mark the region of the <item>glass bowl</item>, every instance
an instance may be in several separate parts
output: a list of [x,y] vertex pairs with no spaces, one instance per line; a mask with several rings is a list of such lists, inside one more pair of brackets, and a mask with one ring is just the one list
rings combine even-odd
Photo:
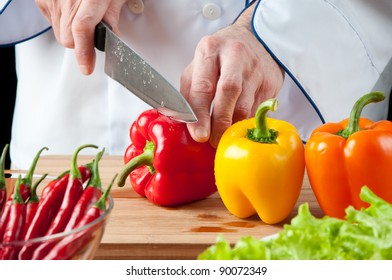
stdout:
[[[16,241],[8,243],[0,243],[0,259],[3,259],[3,252],[8,251],[7,258],[4,259],[20,259],[19,253],[23,247],[33,250],[39,246],[40,244],[49,242],[55,244],[57,244],[66,240],[71,241],[69,246],[66,246],[62,248],[61,254],[57,254],[53,259],[70,260],[92,260],[101,242],[104,231],[114,204],[112,196],[109,193],[107,201],[106,211],[98,218],[84,226],[73,230],[36,238],[25,241]],[[50,251],[47,256],[48,257],[53,256]],[[54,246],[51,251],[56,249]]]

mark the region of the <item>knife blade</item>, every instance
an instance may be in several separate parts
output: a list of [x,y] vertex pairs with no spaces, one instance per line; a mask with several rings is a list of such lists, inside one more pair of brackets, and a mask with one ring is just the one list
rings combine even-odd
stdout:
[[163,114],[181,122],[196,122],[197,119],[191,107],[182,94],[175,89],[163,76],[150,65],[127,44],[116,35],[106,23],[101,22],[96,26],[95,33],[95,47],[99,50],[105,52],[105,73],[110,77],[122,85],[142,100],[154,108],[156,108]]

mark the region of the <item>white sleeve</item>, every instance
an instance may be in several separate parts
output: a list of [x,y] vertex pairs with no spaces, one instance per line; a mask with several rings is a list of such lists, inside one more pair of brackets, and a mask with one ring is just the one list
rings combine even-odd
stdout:
[[[307,101],[322,121],[338,121],[348,117],[354,103],[361,96],[371,91],[392,56],[392,0],[348,0],[344,1],[324,0],[261,0],[255,11],[252,22],[254,32],[260,41],[284,69],[306,98],[301,98]],[[366,106],[362,115],[374,120],[385,119],[387,115],[389,97],[391,86],[391,79],[386,79],[380,89],[385,89],[386,101]],[[296,112],[301,115],[301,108],[297,108]]]
[[39,35],[50,28],[50,24],[42,15],[36,5],[34,0],[0,0],[0,47],[3,46],[14,45]]

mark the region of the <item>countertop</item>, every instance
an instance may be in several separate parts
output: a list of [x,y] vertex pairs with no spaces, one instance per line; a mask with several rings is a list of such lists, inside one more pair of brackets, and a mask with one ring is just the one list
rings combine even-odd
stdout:
[[[312,213],[318,217],[324,216],[312,191],[308,180],[305,176],[301,193],[296,206],[289,217],[280,224],[272,225],[265,224],[256,215],[250,218],[244,219],[237,218],[228,212],[217,193],[203,200],[179,207],[162,207],[154,205],[144,198],[135,193],[127,181],[126,187],[121,188],[114,185],[111,190],[111,194],[114,200],[114,206],[101,243],[95,257],[97,259],[196,259],[201,252],[216,241],[217,236],[221,235],[233,244],[242,236],[251,235],[257,238],[262,238],[276,233],[282,229],[284,223],[290,223],[290,219],[296,215],[298,205],[308,201]],[[71,156],[55,155],[41,156],[38,162],[35,174],[47,174],[55,176],[70,168]],[[123,165],[123,160],[121,156],[103,156],[100,162],[100,175],[104,189],[108,185],[114,175],[120,171]],[[86,163],[92,160],[94,156],[79,156],[78,164]]]

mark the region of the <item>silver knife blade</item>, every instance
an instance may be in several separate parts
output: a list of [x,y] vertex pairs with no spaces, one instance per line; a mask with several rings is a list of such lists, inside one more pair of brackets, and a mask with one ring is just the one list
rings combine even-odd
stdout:
[[110,77],[120,83],[132,93],[151,106],[158,109],[161,113],[178,121],[187,122],[196,122],[197,119],[191,107],[182,94],[175,89],[167,80],[140,56],[128,45],[115,34],[107,24],[102,22],[96,27],[95,38],[95,46],[100,50],[105,52],[105,73]]

